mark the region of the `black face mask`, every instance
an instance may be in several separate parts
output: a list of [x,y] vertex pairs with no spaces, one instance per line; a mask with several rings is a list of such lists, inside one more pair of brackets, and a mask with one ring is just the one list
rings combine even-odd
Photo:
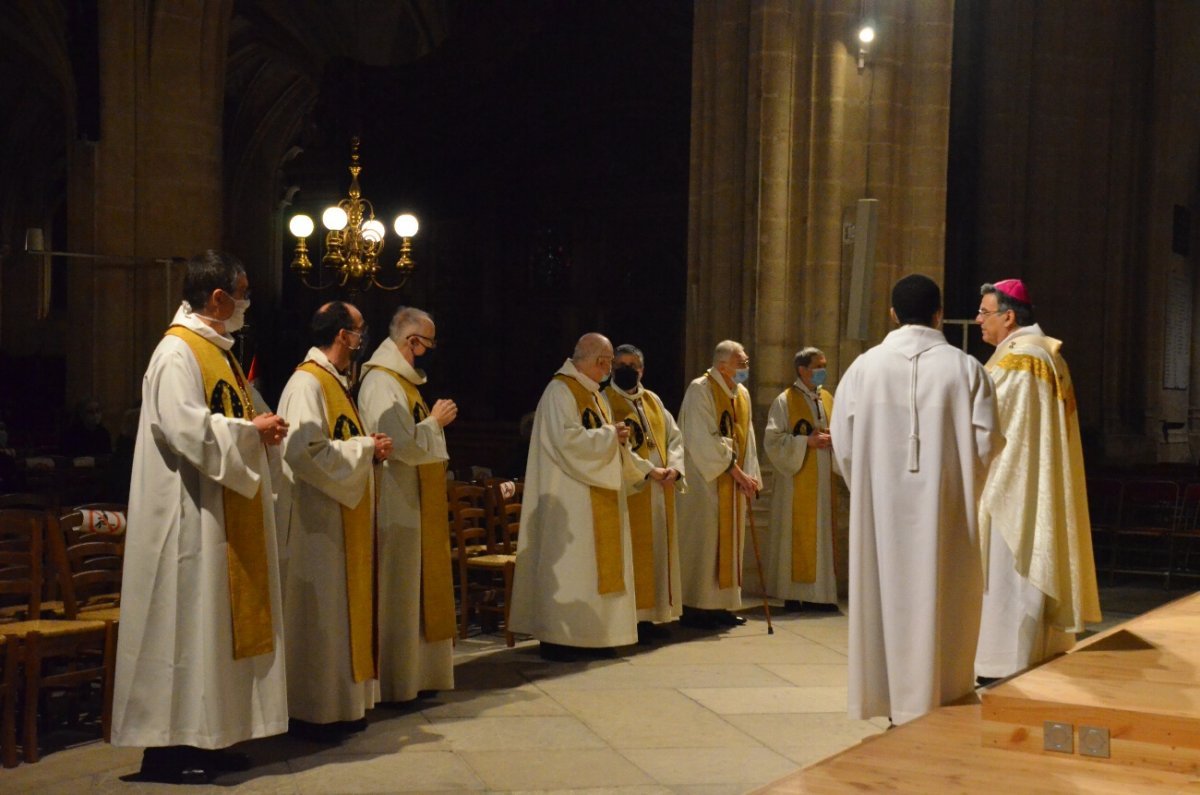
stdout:
[[424,371],[428,371],[435,358],[435,353],[434,349],[425,348],[424,353],[418,355],[414,351],[414,357],[413,364],[415,368]]
[[624,391],[629,392],[635,389],[638,383],[638,373],[633,367],[625,366],[621,366],[613,369],[612,374],[612,381],[616,386]]

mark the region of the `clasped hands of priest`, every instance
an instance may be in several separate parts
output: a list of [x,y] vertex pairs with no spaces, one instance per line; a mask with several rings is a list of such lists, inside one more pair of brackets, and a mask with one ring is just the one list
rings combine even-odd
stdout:
[[266,412],[255,416],[252,420],[263,444],[270,446],[278,446],[287,434],[289,427],[288,423],[280,416],[272,412]]

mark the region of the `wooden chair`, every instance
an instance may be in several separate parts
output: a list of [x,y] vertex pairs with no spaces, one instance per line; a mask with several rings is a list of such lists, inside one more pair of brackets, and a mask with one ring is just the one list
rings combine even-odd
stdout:
[[1123,491],[1123,482],[1117,479],[1097,478],[1088,478],[1086,483],[1089,517],[1091,525],[1094,560],[1097,572],[1108,572],[1110,585],[1114,575],[1113,567],[1114,557],[1114,536],[1120,520]]
[[[46,512],[26,509],[0,509],[0,602],[25,606],[23,617],[0,624],[0,634],[5,640],[5,678],[14,676],[17,665],[23,667],[23,676],[19,680],[25,691],[22,739],[24,760],[31,763],[38,761],[38,717],[43,695],[52,690],[72,690],[98,682],[101,690],[101,728],[105,740],[109,740],[111,728],[112,675],[115,656],[115,632],[113,622],[93,620],[52,620],[40,618],[43,581],[43,547],[52,520]],[[6,703],[0,726],[15,728],[15,705],[18,698],[12,697]],[[4,765],[15,764],[15,758],[5,758]]]
[[460,638],[466,638],[472,612],[473,595],[467,572],[467,560],[472,557],[488,554],[490,549],[486,524],[486,513],[482,507],[475,507],[466,502],[451,500],[449,505],[450,515],[450,528],[452,536],[451,556],[455,571],[459,596],[460,628]]
[[1184,489],[1181,503],[1180,518],[1175,530],[1171,537],[1170,554],[1170,566],[1167,576],[1167,586],[1169,591],[1171,577],[1200,577],[1200,569],[1192,569],[1191,558],[1194,545],[1200,541],[1200,483],[1190,483]]
[[[77,618],[118,621],[125,537],[122,523],[127,513],[123,504],[96,503],[83,506],[59,518],[56,527],[52,527],[48,546],[51,562],[55,565],[61,602],[43,610],[53,615],[73,619]],[[103,517],[116,517],[119,526],[102,533],[96,529],[93,511],[103,511]]]
[[523,494],[523,482],[502,478],[488,478],[484,485],[486,490],[485,506],[488,516],[489,525],[492,529],[492,539],[506,555],[515,553],[515,534],[510,535],[510,527],[514,522],[519,523],[521,501]]
[[1169,587],[1171,540],[1178,520],[1179,490],[1178,484],[1172,481],[1144,480],[1131,480],[1124,484],[1118,523],[1113,532],[1111,567],[1112,573],[1163,575],[1165,587]]

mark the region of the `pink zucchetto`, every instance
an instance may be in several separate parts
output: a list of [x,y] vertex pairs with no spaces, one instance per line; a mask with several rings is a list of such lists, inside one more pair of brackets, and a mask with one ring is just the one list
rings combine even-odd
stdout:
[[1020,279],[1007,279],[995,283],[993,285],[996,290],[1017,301],[1027,304],[1031,304],[1025,285]]

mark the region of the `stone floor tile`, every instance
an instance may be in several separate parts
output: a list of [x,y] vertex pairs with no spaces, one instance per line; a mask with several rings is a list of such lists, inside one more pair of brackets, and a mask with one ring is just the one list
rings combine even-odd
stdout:
[[824,713],[845,709],[847,702],[847,691],[845,687],[790,687],[753,687],[691,688],[681,689],[682,693],[696,701],[707,709],[720,715],[791,713]]
[[353,759],[345,756],[346,763],[332,763],[308,758],[291,763],[293,774],[292,778],[300,795],[384,793],[446,791],[457,792],[484,790],[484,785],[462,758],[452,752],[432,752],[417,754],[397,754]]
[[422,710],[422,715],[432,720],[469,717],[546,716],[563,715],[568,713],[534,684],[525,683],[508,689],[492,691],[488,690],[466,690],[441,693]]
[[400,716],[388,719],[380,717],[377,710],[367,730],[348,736],[339,743],[329,745],[296,740],[292,739],[293,747],[288,753],[288,758],[295,757],[298,748],[313,756],[371,756],[400,752],[409,753],[429,751],[447,751],[452,750],[444,735],[435,724],[420,714]]
[[846,662],[840,664],[774,663],[765,663],[761,665],[763,669],[782,679],[799,686],[813,686],[846,687],[848,679]]
[[770,749],[758,746],[750,748],[670,748],[648,749],[643,747],[621,751],[624,755],[659,782],[669,786],[689,785],[738,784],[744,787],[742,791],[768,783],[796,770],[794,762]]
[[563,690],[554,692],[554,698],[615,748],[658,748],[741,747],[757,745],[756,741],[736,729],[723,719],[677,691],[661,689],[604,691],[586,690]]
[[641,664],[629,659],[618,665],[561,675],[535,679],[536,686],[548,693],[571,689],[598,689],[611,690],[631,688],[638,689],[662,688],[675,689],[686,687],[716,687],[734,682],[751,687],[786,686],[787,680],[753,664],[729,664],[718,662],[701,662],[675,665],[659,664]]
[[864,739],[881,733],[887,725],[881,727],[871,722],[849,719],[844,710],[836,713],[811,713],[800,716],[784,714],[764,715],[730,715],[725,719],[766,746],[786,756],[800,766],[812,763],[859,743]]
[[43,755],[38,763],[30,764],[22,762],[15,768],[0,770],[0,791],[6,791],[10,786],[15,792],[32,791],[63,781],[65,776],[75,780],[111,773],[113,778],[135,772],[140,768],[142,748],[118,748],[98,741],[93,743]]
[[482,751],[525,751],[606,748],[604,740],[575,715],[565,716],[519,717],[449,718],[433,722],[431,730],[443,736],[455,752]]
[[801,663],[806,664],[846,664],[846,655],[818,642],[793,634],[778,632],[773,636],[762,632],[743,634],[728,633],[718,638],[675,643],[656,649],[651,654],[642,654],[630,659],[630,663],[642,665],[682,665],[708,663],[739,664]]
[[465,752],[460,754],[489,789],[507,791],[518,790],[572,789],[580,787],[607,788],[638,785],[651,785],[655,783],[645,772],[612,749],[574,750],[544,751]]

